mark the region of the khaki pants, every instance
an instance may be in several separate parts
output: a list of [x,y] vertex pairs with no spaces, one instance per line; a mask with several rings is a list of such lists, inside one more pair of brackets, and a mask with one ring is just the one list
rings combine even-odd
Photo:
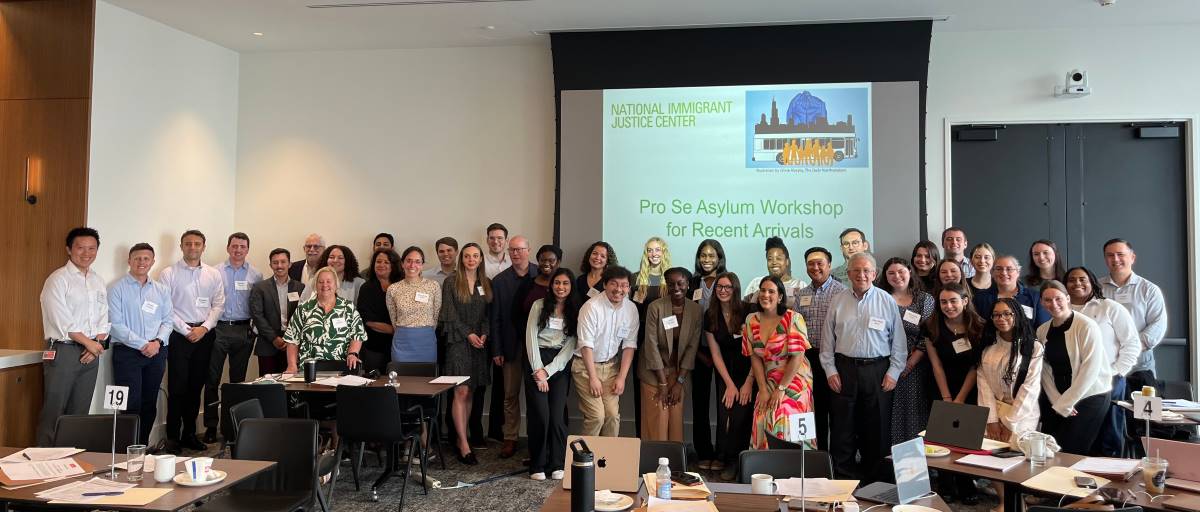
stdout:
[[504,387],[503,407],[504,411],[503,436],[506,441],[517,441],[519,435],[521,415],[520,400],[524,378],[523,365],[519,359],[512,361],[506,361],[502,368]]
[[[664,407],[657,397],[659,390],[657,383],[648,383],[644,381],[640,384],[641,402],[641,432],[643,440],[658,441],[683,441],[683,405],[686,398],[686,386],[679,402],[669,407]],[[667,371],[668,381],[674,383],[677,374],[673,371]]]
[[582,435],[615,437],[619,435],[620,418],[619,409],[619,396],[612,394],[612,387],[616,380],[619,372],[619,356],[606,363],[595,363],[597,378],[601,381],[603,389],[600,397],[592,397],[590,390],[589,376],[586,365],[580,357],[574,357],[572,363],[572,371],[579,398],[579,409],[584,418]]

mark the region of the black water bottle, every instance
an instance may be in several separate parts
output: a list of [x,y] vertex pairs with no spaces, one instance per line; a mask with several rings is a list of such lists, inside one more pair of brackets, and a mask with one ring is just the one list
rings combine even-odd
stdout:
[[595,488],[595,477],[594,456],[583,439],[575,439],[569,446],[573,453],[573,461],[571,469],[571,512],[594,512]]

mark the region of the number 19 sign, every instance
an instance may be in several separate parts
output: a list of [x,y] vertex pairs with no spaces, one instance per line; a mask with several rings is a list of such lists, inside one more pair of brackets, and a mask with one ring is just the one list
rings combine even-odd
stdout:
[[105,389],[104,400],[104,409],[116,411],[125,411],[127,408],[129,389],[127,386],[121,386],[107,385]]

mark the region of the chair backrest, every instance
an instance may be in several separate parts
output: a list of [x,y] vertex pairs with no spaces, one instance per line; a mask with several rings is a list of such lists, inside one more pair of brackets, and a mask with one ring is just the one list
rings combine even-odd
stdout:
[[246,485],[239,485],[240,489],[251,490],[289,492],[314,490],[317,478],[318,439],[319,424],[316,420],[281,418],[251,418],[243,421],[239,427],[239,441],[233,448],[234,459],[272,461],[277,463],[273,471],[266,472]]
[[[69,415],[61,416],[57,419],[55,433],[51,446],[80,448],[86,451],[109,453],[113,447],[113,416],[108,413],[98,415]],[[116,452],[123,453],[131,444],[139,444],[140,417],[135,414],[121,414],[116,417]]]
[[829,452],[817,450],[808,450],[804,452],[804,475],[801,471],[801,465],[797,460],[798,453],[793,450],[745,450],[739,455],[738,468],[738,482],[746,484],[751,483],[751,475],[759,473],[769,474],[776,478],[790,478],[794,477],[817,478],[834,478],[831,458]]
[[220,408],[221,420],[220,428],[223,437],[228,440],[236,439],[235,425],[230,415],[231,408],[239,404],[252,399],[258,399],[263,418],[288,418],[288,407],[287,396],[283,384],[226,383],[221,385],[221,404]]
[[1192,390],[1190,382],[1184,381],[1174,381],[1165,380],[1161,381],[1162,389],[1161,396],[1166,399],[1180,399],[1193,400]]
[[250,399],[230,407],[229,411],[233,428],[234,436],[233,440],[236,440],[236,436],[239,431],[239,426],[242,421],[253,418],[260,419],[265,417],[258,399]]
[[639,475],[651,472],[655,472],[658,466],[658,458],[667,457],[672,471],[686,471],[686,447],[683,443],[668,441],[644,441],[640,442]]
[[367,442],[397,442],[404,439],[404,429],[401,422],[399,398],[392,386],[351,386],[339,385],[336,390],[337,415],[336,424],[338,435],[348,440]]
[[765,436],[767,440],[768,449],[773,450],[789,449],[802,450],[803,448],[800,444],[794,443],[784,440],[772,435]]
[[383,376],[385,376],[394,370],[398,376],[413,376],[438,377],[438,368],[436,363],[431,362],[427,363],[409,362],[397,362],[393,361],[388,363]]
[[[1026,508],[1026,512],[1077,512],[1081,509],[1075,509],[1063,507],[1039,506],[1030,506]],[[1111,512],[1142,512],[1143,508],[1139,506],[1130,506],[1132,507],[1116,508]]]

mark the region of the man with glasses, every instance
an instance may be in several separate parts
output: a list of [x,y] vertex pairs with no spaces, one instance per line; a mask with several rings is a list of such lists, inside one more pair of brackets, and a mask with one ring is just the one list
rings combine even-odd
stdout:
[[578,340],[571,368],[579,402],[579,409],[583,419],[582,435],[615,437],[619,435],[620,418],[619,400],[624,391],[626,379],[635,356],[640,321],[636,306],[628,298],[632,274],[622,266],[614,266],[604,270],[601,280],[604,291],[588,300],[580,309],[577,328]]
[[1156,385],[1156,367],[1153,350],[1163,339],[1166,333],[1168,316],[1163,295],[1160,288],[1152,282],[1134,273],[1133,268],[1136,258],[1132,245],[1127,241],[1119,238],[1107,241],[1103,247],[1104,258],[1110,274],[1099,279],[1104,296],[1122,304],[1130,313],[1142,344],[1142,352],[1126,378],[1127,389],[1139,389],[1146,385]]
[[1036,327],[1050,320],[1050,314],[1042,307],[1040,299],[1040,291],[1026,287],[1020,283],[1020,278],[1021,267],[1016,258],[1010,255],[1001,255],[996,258],[992,269],[994,288],[981,290],[973,297],[973,303],[978,314],[984,318],[990,318],[995,304],[999,298],[1013,298],[1022,305],[1023,313]]
[[828,429],[831,395],[827,378],[819,357],[823,339],[823,327],[830,303],[834,296],[846,289],[845,285],[830,277],[832,253],[822,247],[812,247],[805,252],[806,270],[808,275],[812,280],[811,284],[803,288],[796,294],[793,309],[801,313],[806,321],[811,348],[805,353],[813,373],[813,388],[812,393],[818,449],[828,450]]
[[517,291],[523,284],[533,280],[536,275],[537,266],[530,261],[530,250],[528,241],[524,236],[516,235],[508,243],[508,253],[511,266],[498,274],[492,281],[493,298],[490,311],[490,336],[488,343],[493,362],[501,370],[493,373],[492,397],[490,410],[489,435],[494,438],[502,434],[503,445],[500,458],[509,458],[515,453],[520,424],[520,396],[523,380],[524,326],[515,325],[513,312]]
[[965,235],[965,231],[958,227],[952,226],[945,229],[942,234],[942,245],[944,258],[957,262],[965,279],[969,279],[975,276],[975,270],[966,254],[967,246],[967,239]]
[[862,252],[869,252],[870,246],[865,236],[864,232],[857,228],[853,227],[844,230],[839,236],[841,251],[845,262],[832,270],[830,274],[833,278],[845,286],[849,286],[848,267],[849,261],[853,255]]
[[820,358],[832,394],[830,450],[838,477],[872,481],[885,478],[881,473],[883,457],[890,445],[891,433],[892,392],[906,363],[908,348],[900,310],[892,295],[873,285],[877,275],[875,259],[868,253],[857,253],[849,259],[850,288],[833,296],[823,325]]
[[291,266],[289,270],[289,276],[293,279],[307,285],[317,270],[316,266],[321,255],[327,246],[324,239],[320,234],[312,233],[306,237],[303,247],[306,258],[295,262]]

